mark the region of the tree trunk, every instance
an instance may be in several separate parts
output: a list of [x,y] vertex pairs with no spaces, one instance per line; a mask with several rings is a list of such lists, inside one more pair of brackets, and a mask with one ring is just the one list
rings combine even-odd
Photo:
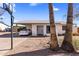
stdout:
[[70,3],[68,5],[68,12],[67,19],[66,30],[63,43],[62,42],[62,47],[60,47],[64,50],[68,51],[69,52],[73,52],[74,50],[72,43],[72,31],[73,27],[72,29],[73,25],[73,5],[74,4]]
[[53,51],[58,50],[58,43],[56,33],[55,25],[54,18],[54,14],[53,10],[52,3],[47,4],[49,5],[49,13],[50,25],[50,31],[51,37],[50,38],[51,40],[50,45],[50,49],[55,50]]

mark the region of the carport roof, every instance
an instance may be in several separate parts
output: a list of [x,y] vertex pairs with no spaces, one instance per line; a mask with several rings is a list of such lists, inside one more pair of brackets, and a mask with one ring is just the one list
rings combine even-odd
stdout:
[[[50,23],[49,20],[23,20],[19,21],[13,23],[15,24],[49,24]],[[55,23],[57,24],[67,24],[65,22],[61,21],[57,22]]]
[[13,22],[16,23],[23,23],[21,24],[26,23],[49,23],[49,20],[20,20],[22,21]]

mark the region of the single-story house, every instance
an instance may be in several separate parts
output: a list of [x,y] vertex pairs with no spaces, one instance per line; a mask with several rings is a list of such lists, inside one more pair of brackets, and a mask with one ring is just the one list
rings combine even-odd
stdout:
[[5,31],[5,29],[10,27],[10,26],[1,21],[0,22],[0,31]]
[[[41,35],[45,36],[50,35],[50,25],[49,20],[24,20],[20,21],[14,22],[13,27],[13,32],[18,32],[18,29],[21,27],[25,27],[26,29],[30,29],[32,33],[32,36],[36,36]],[[56,28],[56,32],[57,34],[61,34],[65,33],[65,29],[66,23],[64,22],[57,22],[56,24],[55,22]],[[73,33],[79,33],[77,31],[77,27],[75,26],[73,26]]]

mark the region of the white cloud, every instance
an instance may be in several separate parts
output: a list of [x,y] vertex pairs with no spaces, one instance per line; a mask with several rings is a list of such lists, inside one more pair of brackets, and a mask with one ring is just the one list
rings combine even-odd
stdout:
[[53,7],[54,11],[59,11],[59,8],[54,7],[54,9]]
[[37,6],[37,3],[30,3],[30,6]]
[[[37,6],[39,4],[35,3],[30,3],[30,6]],[[59,8],[54,7],[54,9],[53,7],[54,11],[59,11]]]

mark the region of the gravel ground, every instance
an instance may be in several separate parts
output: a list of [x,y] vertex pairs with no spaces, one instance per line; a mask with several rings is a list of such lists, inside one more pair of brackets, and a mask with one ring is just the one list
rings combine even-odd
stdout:
[[[49,37],[17,37],[14,35],[14,45],[15,46],[13,50],[8,50],[6,53],[5,52],[3,53],[3,51],[0,51],[1,53],[3,53],[4,55],[6,55],[6,56],[78,56],[79,54],[78,53],[68,53],[66,51],[60,50],[59,51],[53,51],[49,49],[49,44],[48,44],[50,40],[50,38]],[[0,43],[1,45],[0,45],[0,48],[3,48],[4,47],[5,48],[5,46],[8,46],[7,48],[10,48],[10,46],[8,46],[10,44],[10,34],[9,33],[6,33],[6,34],[5,33],[2,33],[2,35],[0,34]],[[58,44],[59,44],[59,46],[61,46],[63,40],[63,36],[60,36],[58,37]],[[73,37],[73,42],[74,40],[79,40],[79,36],[75,36]],[[19,44],[16,45],[15,43],[19,43],[19,42],[22,42]],[[79,48],[79,44],[77,44],[78,45],[77,48]],[[73,44],[75,46],[75,44],[76,42]],[[2,42],[5,42],[5,43],[2,43]],[[79,42],[77,41],[79,43]],[[3,45],[5,45],[3,46]],[[6,39],[6,40],[5,39]],[[16,46],[15,45],[16,45]]]
[[78,56],[79,54],[77,53],[68,53],[65,51],[61,50],[57,51],[53,51],[49,49],[49,43],[48,45],[49,39],[49,37],[45,37],[41,38],[39,37],[35,38],[36,37],[32,38],[29,38],[20,44],[12,50],[6,53],[5,55],[12,56]]

